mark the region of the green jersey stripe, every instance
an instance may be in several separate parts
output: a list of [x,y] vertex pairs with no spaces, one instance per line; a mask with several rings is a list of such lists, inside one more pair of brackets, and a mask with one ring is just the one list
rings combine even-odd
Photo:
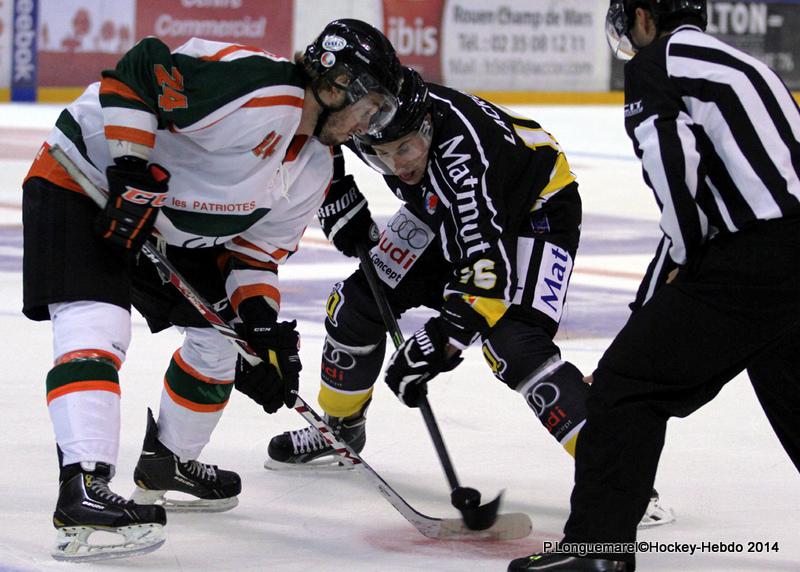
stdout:
[[91,164],[94,164],[89,157],[82,133],[81,127],[69,111],[66,109],[61,112],[58,118],[55,125],[75,146],[85,160]]

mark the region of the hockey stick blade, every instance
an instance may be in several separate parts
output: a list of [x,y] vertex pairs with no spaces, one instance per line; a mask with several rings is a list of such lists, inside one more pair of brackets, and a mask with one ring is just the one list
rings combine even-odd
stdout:
[[513,540],[527,537],[533,528],[530,519],[526,514],[516,513],[499,515],[493,525],[488,529],[476,531],[468,529],[461,518],[437,518],[424,515],[412,507],[346,443],[339,440],[326,424],[297,392],[293,392],[300,403],[294,409],[311,425],[316,428],[323,437],[332,447],[341,460],[350,465],[367,477],[394,508],[423,535],[429,538],[444,540]]
[[474,530],[467,528],[462,519],[442,519],[440,529],[436,538],[444,540],[483,540],[490,541],[523,539],[532,532],[532,523],[528,515],[524,513],[504,513],[497,515],[494,523],[490,528],[482,530]]

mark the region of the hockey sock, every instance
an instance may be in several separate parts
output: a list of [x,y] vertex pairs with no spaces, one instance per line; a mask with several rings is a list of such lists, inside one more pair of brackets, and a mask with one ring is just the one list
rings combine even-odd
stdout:
[[160,441],[183,460],[196,459],[208,441],[228,402],[233,386],[233,379],[217,379],[207,376],[184,360],[179,349],[174,354],[164,378],[164,384],[161,398],[158,425]]
[[555,356],[536,369],[526,380],[518,384],[517,391],[522,394],[529,406],[554,438],[574,457],[579,431],[585,423],[587,414],[586,403],[588,385],[583,382],[581,372],[571,363],[562,361]]
[[374,384],[380,372],[385,352],[386,342],[385,337],[377,344],[361,346],[350,346],[338,342],[328,335],[323,350],[321,369],[321,384],[318,399],[320,405],[327,414],[334,417],[348,417],[361,411],[371,397]]
[[119,442],[120,418],[120,389],[117,371],[108,360],[77,359],[56,365],[47,375],[47,401],[57,443],[63,453],[62,464],[67,465],[84,461],[99,461],[112,465],[116,464]]

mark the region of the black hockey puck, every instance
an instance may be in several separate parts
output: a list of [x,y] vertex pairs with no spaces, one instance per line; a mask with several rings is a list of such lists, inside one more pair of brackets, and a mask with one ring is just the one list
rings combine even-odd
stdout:
[[460,510],[469,510],[478,508],[480,506],[481,498],[480,492],[475,489],[466,487],[458,487],[451,492],[451,501],[454,507]]

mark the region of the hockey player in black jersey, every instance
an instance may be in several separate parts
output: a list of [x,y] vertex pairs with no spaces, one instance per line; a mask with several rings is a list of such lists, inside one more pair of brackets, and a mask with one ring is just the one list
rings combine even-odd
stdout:
[[[458,354],[480,336],[486,358],[496,377],[521,394],[555,438],[571,453],[583,420],[585,387],[580,370],[562,358],[552,339],[558,327],[579,238],[581,206],[575,178],[556,140],[533,121],[516,117],[479,98],[437,85],[426,85],[414,70],[405,70],[398,119],[377,136],[353,141],[354,151],[385,175],[387,184],[405,204],[389,221],[371,255],[396,315],[419,305],[439,309],[440,315],[428,322],[423,330],[434,343],[435,358],[429,361],[432,374],[454,367]],[[381,369],[386,349],[386,330],[361,270],[335,286],[328,301],[320,405],[331,417],[342,420],[344,427],[362,417]],[[324,231],[345,254],[354,255],[356,241],[365,241],[372,223],[366,203],[351,176],[339,177],[319,212]],[[272,440],[269,452],[272,459],[297,463],[320,451],[313,432],[302,431],[303,439],[291,431]],[[413,407],[418,387],[413,383],[400,386],[399,378],[409,374],[403,355],[420,352],[416,335],[396,354],[386,380],[404,403]],[[363,447],[363,422],[358,424],[356,447]],[[305,450],[295,459],[298,444]]]
[[[395,315],[422,305],[440,311],[392,356],[385,381],[405,404],[414,407],[422,387],[438,373],[455,368],[461,351],[480,338],[484,357],[496,378],[521,394],[538,419],[571,455],[585,418],[586,385],[578,368],[562,358],[554,339],[561,316],[580,235],[581,205],[577,182],[557,141],[536,122],[513,114],[480,98],[442,86],[425,83],[416,71],[406,68],[399,98],[399,110],[392,124],[375,136],[360,136],[348,144],[365,161],[384,174],[387,185],[404,204],[389,221],[370,254]],[[337,432],[359,452],[365,445],[365,414],[386,353],[386,329],[361,269],[334,287],[328,301],[319,402]],[[365,201],[351,176],[344,176],[341,167],[319,215],[324,231],[340,251],[353,257],[358,243],[368,242],[373,223]],[[332,450],[309,428],[279,434],[270,441],[268,467],[305,464],[318,459],[335,462]],[[661,524],[672,517],[658,505],[656,495],[646,524]]]
[[588,403],[588,418],[577,447],[575,480],[570,513],[559,552],[514,559],[508,572],[535,570],[594,571],[629,571],[635,569],[634,545],[637,521],[644,511],[665,440],[668,419],[687,416],[713,399],[727,382],[746,369],[759,401],[775,432],[794,464],[800,466],[800,236],[800,110],[780,78],[763,63],[705,33],[706,0],[612,0],[606,22],[612,51],[632,59],[625,67],[625,125],[661,211],[662,242],[639,291],[632,316],[599,361]]

